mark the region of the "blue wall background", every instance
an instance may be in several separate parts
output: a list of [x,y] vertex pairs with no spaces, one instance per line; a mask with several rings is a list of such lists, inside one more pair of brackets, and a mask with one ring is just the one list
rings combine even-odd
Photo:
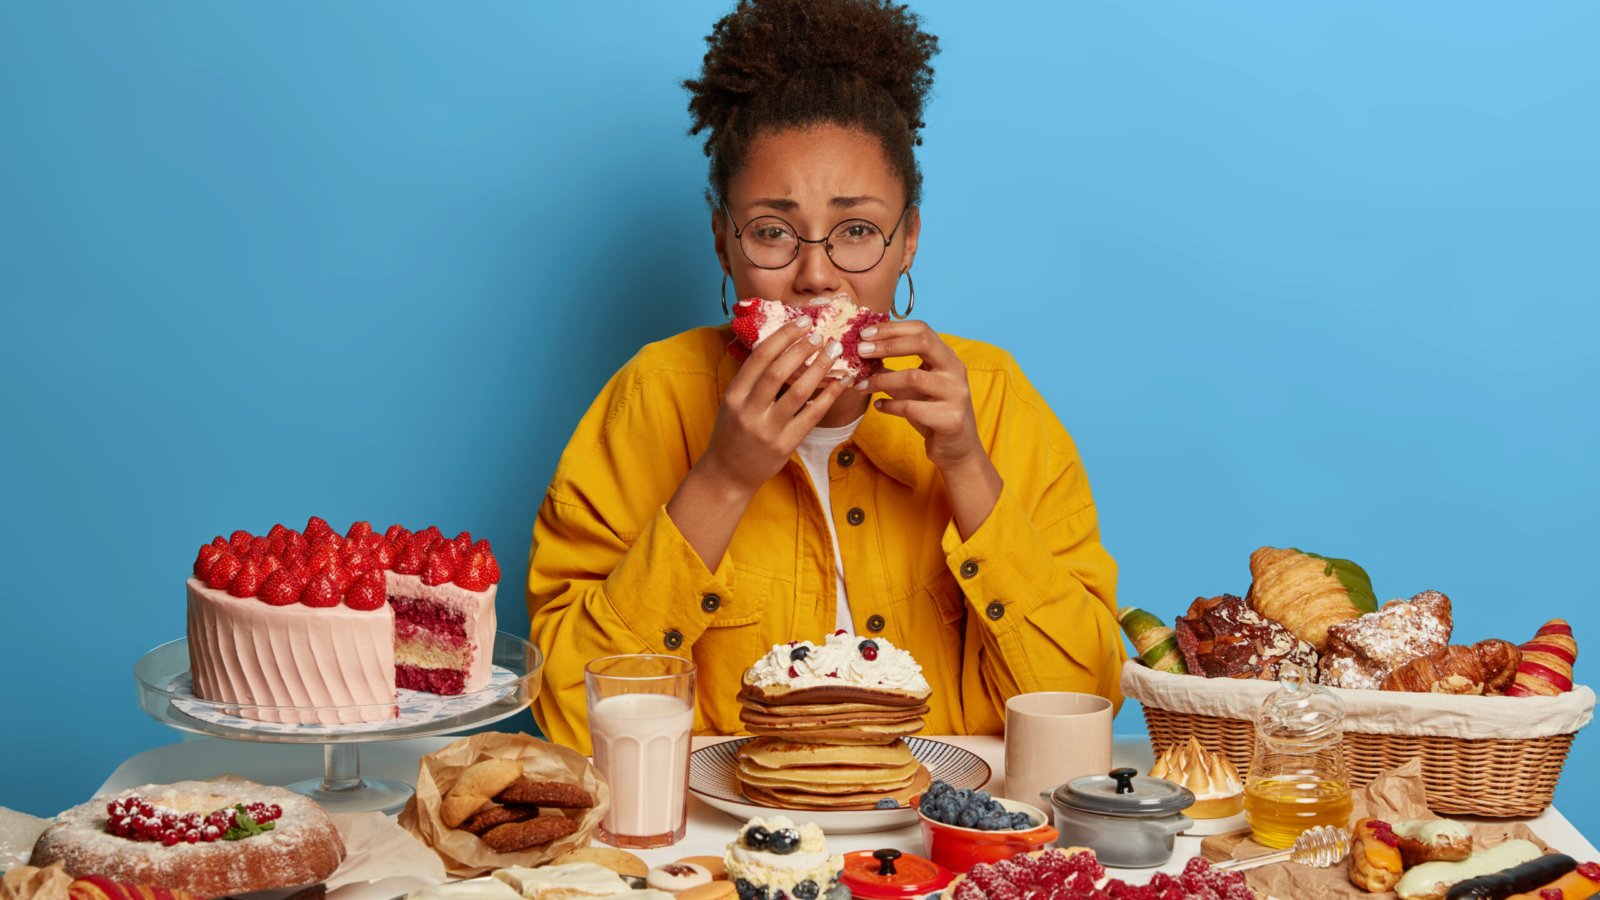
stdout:
[[[594,10],[583,4],[5,4],[0,7],[0,388],[5,394],[0,599],[10,618],[0,664],[7,690],[0,803],[43,815],[80,801],[128,754],[179,738],[137,709],[129,668],[142,651],[183,634],[182,578],[198,544],[219,532],[322,517],[470,529],[493,539],[510,574],[498,613],[511,632],[528,626],[516,583],[537,502],[572,426],[604,379],[642,343],[717,318],[718,275],[701,198],[705,167],[675,82],[697,70],[704,36],[727,0]],[[1105,541],[1122,564],[1122,601],[1176,616],[1195,595],[1246,589],[1251,549],[1290,543],[1363,561],[1384,597],[1438,587],[1455,598],[1459,637],[1524,639],[1548,616],[1567,616],[1585,641],[1600,635],[1592,597],[1600,314],[1600,65],[1592,54],[1600,7],[1578,2],[982,4],[930,0],[917,4],[944,45],[922,158],[927,180],[918,308],[935,326],[1009,347],[1078,439],[1100,502]],[[1589,834],[1600,834],[1600,742],[1579,739],[1557,801]],[[1579,663],[1581,680],[1594,682],[1593,649]],[[1130,707],[1118,730],[1143,728]]]

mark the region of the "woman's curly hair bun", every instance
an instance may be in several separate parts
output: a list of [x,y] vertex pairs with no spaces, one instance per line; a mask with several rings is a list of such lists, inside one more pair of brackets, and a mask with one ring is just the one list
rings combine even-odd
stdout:
[[691,134],[706,132],[705,151],[710,160],[711,187],[716,199],[724,198],[729,177],[740,168],[751,141],[763,130],[804,127],[825,122],[862,129],[881,141],[890,164],[905,181],[908,202],[918,202],[921,181],[912,147],[922,142],[923,110],[934,80],[931,59],[938,51],[938,38],[921,30],[919,17],[904,5],[882,0],[740,0],[736,8],[713,27],[699,78],[683,82],[690,92]]

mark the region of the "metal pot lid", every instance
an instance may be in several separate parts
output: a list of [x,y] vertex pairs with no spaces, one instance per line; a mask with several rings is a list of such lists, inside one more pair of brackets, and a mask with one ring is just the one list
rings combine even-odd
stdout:
[[844,868],[839,878],[855,897],[871,900],[892,900],[921,897],[948,886],[955,874],[945,867],[928,859],[888,848],[873,851],[863,850],[844,854]]
[[1081,776],[1057,787],[1051,796],[1053,806],[1103,815],[1130,817],[1158,817],[1178,813],[1194,804],[1196,799],[1191,790],[1164,779],[1138,776],[1137,769],[1121,768],[1104,775]]

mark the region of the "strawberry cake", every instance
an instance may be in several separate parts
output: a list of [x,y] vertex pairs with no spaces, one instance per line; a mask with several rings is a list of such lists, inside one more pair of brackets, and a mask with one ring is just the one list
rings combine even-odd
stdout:
[[735,339],[729,344],[729,352],[742,362],[765,339],[794,319],[804,316],[812,318],[815,331],[827,339],[839,341],[843,351],[829,374],[836,377],[853,376],[857,381],[882,369],[880,361],[864,359],[859,355],[860,331],[867,326],[887,321],[890,317],[882,312],[855,305],[847,295],[841,294],[801,306],[757,298],[741,299],[734,307],[731,325]]
[[356,522],[342,537],[320,518],[312,517],[302,533],[277,525],[260,537],[241,530],[201,546],[188,582],[188,647],[194,694],[202,699],[240,705],[233,713],[259,721],[326,724],[379,721],[396,717],[396,688],[453,696],[482,688],[490,681],[495,622],[495,595],[500,573],[489,543],[462,532],[450,540],[434,526],[414,533],[397,524],[378,534],[365,522]]

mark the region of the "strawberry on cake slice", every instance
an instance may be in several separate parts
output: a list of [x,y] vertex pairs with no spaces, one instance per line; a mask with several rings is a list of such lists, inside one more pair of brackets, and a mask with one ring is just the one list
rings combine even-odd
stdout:
[[838,341],[843,351],[829,373],[833,377],[851,376],[858,380],[882,370],[881,361],[864,359],[859,354],[860,332],[865,327],[887,321],[890,317],[883,312],[855,305],[846,294],[842,294],[800,305],[756,298],[742,299],[734,306],[732,324],[734,339],[729,345],[729,352],[742,362],[765,339],[788,323],[802,316],[810,317],[814,323],[814,330],[825,338]]

